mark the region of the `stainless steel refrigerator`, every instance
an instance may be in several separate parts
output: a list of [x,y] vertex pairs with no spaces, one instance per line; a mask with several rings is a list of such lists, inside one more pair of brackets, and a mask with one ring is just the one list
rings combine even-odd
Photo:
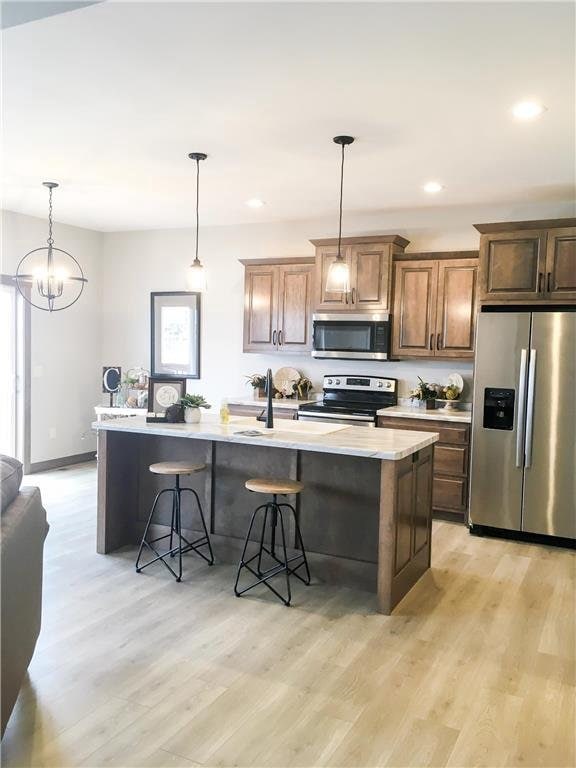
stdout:
[[576,539],[576,311],[541,311],[483,312],[478,318],[475,371],[471,474],[470,521],[472,528],[480,526]]

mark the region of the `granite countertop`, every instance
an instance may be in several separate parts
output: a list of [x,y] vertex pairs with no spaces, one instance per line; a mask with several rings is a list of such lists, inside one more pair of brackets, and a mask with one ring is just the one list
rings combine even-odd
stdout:
[[[228,405],[232,405],[253,406],[265,408],[267,405],[267,397],[261,397],[257,398],[246,396],[240,396],[227,398]],[[297,410],[300,405],[306,404],[311,402],[315,402],[315,399],[299,399],[273,398],[273,408]]]
[[[93,423],[93,428],[97,430],[125,432],[244,444],[261,445],[265,442],[268,446],[306,451],[341,454],[387,460],[400,460],[436,442],[439,438],[437,433],[390,429],[373,429],[358,427],[349,427],[343,424],[332,424],[279,420],[272,431],[267,432],[261,423],[254,418],[240,417],[230,417],[229,425],[221,425],[216,415],[204,414],[199,424],[177,424],[147,423],[144,417],[130,417]],[[262,433],[259,437],[237,434],[245,430],[257,430]]]
[[399,405],[380,409],[377,413],[378,416],[386,416],[402,418],[410,418],[426,420],[445,421],[470,424],[472,415],[470,410],[446,410],[442,408],[432,410],[428,410],[415,406]]

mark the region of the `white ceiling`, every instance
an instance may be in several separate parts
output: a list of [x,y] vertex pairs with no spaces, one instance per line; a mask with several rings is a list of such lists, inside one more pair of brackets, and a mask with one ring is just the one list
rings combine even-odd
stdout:
[[[337,133],[350,133],[358,138],[347,154],[345,210],[395,209],[480,203],[567,200],[573,195],[575,142],[574,5],[570,3],[300,3],[213,4],[109,2],[3,30],[3,116],[4,208],[44,217],[47,197],[40,181],[53,178],[63,184],[55,198],[55,219],[100,230],[190,226],[193,222],[194,164],[186,158],[189,151],[206,151],[210,158],[202,164],[201,223],[223,224],[333,215],[337,212],[339,148],[330,141]],[[527,97],[538,97],[549,109],[540,120],[522,125],[510,118],[510,105]],[[425,195],[420,185],[433,178],[446,186],[438,196]],[[262,197],[268,204],[255,212],[243,204],[251,197]]]

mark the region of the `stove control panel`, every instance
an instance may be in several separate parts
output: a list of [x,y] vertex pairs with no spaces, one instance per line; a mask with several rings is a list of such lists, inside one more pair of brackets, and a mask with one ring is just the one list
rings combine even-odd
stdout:
[[330,389],[363,391],[368,392],[395,393],[397,389],[397,379],[368,376],[356,376],[330,375],[323,378],[323,389],[326,390]]

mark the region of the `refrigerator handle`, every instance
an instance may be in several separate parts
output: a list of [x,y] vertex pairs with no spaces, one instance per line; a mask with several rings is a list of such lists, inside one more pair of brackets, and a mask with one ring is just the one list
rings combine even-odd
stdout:
[[516,467],[522,467],[524,463],[524,439],[525,435],[526,395],[527,349],[522,349],[521,354],[518,390],[517,429],[516,454]]
[[532,456],[532,444],[533,428],[534,406],[535,374],[536,364],[536,350],[531,348],[530,353],[528,380],[528,385],[527,402],[525,450],[525,467],[528,468],[531,466]]

